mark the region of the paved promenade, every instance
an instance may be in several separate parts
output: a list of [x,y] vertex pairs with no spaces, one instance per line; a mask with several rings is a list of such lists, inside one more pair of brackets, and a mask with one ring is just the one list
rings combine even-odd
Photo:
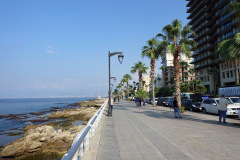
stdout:
[[173,111],[166,107],[158,106],[154,108],[150,104],[146,107],[136,107],[134,102],[121,101],[115,103],[112,117],[105,116],[104,114],[94,136],[91,138],[90,149],[86,150],[82,159],[85,160],[233,160],[240,159],[240,120],[236,120],[227,118],[227,124],[218,123],[218,116],[198,113],[188,111],[182,115],[183,119],[174,119]]

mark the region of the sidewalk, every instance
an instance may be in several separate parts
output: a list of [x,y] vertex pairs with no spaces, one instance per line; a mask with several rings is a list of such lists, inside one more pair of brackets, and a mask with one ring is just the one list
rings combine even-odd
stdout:
[[207,115],[199,113],[189,112],[182,114],[183,119],[174,119],[173,110],[170,111],[169,108],[158,106],[154,108],[150,105],[146,107],[136,107],[134,102],[121,101],[115,103],[112,117],[103,116],[94,136],[91,139],[89,150],[86,150],[81,160],[176,160],[210,160],[214,160],[218,159],[223,160],[235,160],[240,158],[240,120],[227,119],[228,124],[222,124],[218,123],[218,116],[214,115]]

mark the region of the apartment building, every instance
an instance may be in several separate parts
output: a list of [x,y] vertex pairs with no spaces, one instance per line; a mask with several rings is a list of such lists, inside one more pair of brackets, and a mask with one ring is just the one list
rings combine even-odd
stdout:
[[146,82],[145,83],[143,87],[143,91],[144,90],[147,92],[151,91],[150,90],[150,82],[151,80],[149,76],[146,76],[142,77],[142,80]]
[[[223,60],[214,54],[214,51],[217,44],[222,41],[226,39],[231,38],[237,33],[236,24],[234,20],[234,13],[223,13],[223,11],[227,6],[230,2],[237,1],[235,0],[185,0],[188,1],[187,7],[189,7],[187,11],[189,14],[188,19],[190,20],[189,24],[190,24],[197,35],[194,39],[197,44],[197,50],[194,51],[192,64],[194,64],[196,72],[196,79],[201,80],[203,85],[207,88],[207,93],[213,93],[215,88],[222,86],[232,86],[235,82],[235,76],[234,71],[235,69],[232,64],[227,63],[222,61]],[[213,68],[215,68],[215,72],[212,72]]]
[[[168,86],[170,88],[174,88],[174,71],[173,58],[174,58],[172,54],[168,52],[167,51],[164,55],[164,57],[162,59],[162,64],[164,68],[164,70],[162,74],[162,86]],[[180,74],[179,76],[181,81],[185,83],[187,83],[192,80],[193,80],[195,76],[194,74],[190,74],[188,73],[189,69],[191,69],[195,67],[189,62],[192,62],[192,58],[189,58],[184,55],[185,54],[180,54],[180,58],[179,56],[180,61],[183,61],[188,63],[188,66],[185,66],[184,69],[184,80],[182,80],[182,68],[180,68]]]

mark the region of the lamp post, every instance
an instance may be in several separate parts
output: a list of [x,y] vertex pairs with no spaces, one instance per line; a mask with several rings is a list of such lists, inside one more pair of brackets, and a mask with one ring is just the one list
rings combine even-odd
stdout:
[[122,52],[116,52],[110,53],[110,50],[108,54],[109,66],[109,93],[108,91],[109,97],[109,105],[108,112],[108,116],[111,116],[112,115],[111,100],[111,78],[113,78],[113,79],[115,78],[111,77],[110,70],[110,57],[118,54],[118,59],[120,63],[121,64],[123,60],[124,56],[123,57]]

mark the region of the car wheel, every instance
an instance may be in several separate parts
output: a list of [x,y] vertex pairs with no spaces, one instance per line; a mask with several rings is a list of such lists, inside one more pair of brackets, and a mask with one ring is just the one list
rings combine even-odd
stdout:
[[192,112],[193,110],[193,108],[191,106],[189,110]]
[[202,113],[205,114],[207,113],[205,108],[202,108]]

